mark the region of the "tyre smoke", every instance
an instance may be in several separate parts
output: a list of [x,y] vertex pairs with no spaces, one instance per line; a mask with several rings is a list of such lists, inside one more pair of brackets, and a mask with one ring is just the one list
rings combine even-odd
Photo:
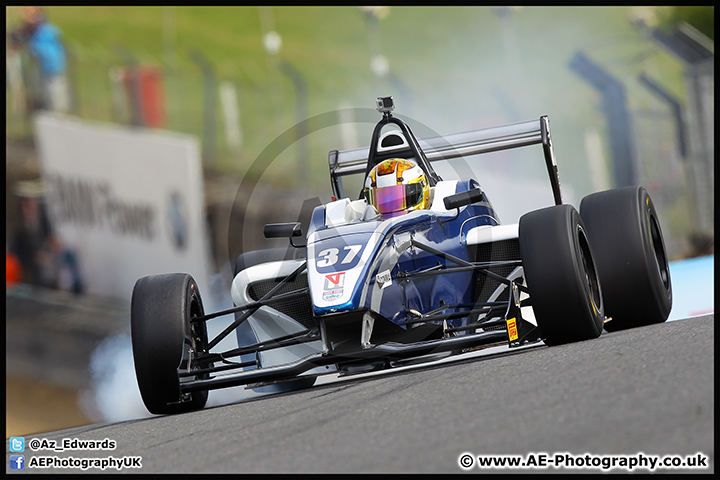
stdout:
[[[90,419],[97,422],[118,422],[152,416],[144,406],[137,382],[133,357],[130,333],[121,333],[105,338],[96,348],[91,356],[89,368],[90,380],[88,388],[81,392],[78,402],[84,414]],[[230,295],[231,272],[228,268],[212,276],[203,300],[206,312],[222,310],[233,307]],[[246,389],[242,387],[210,391],[207,407],[231,403],[256,394]],[[219,334],[229,323],[232,319],[224,321],[222,317],[208,322],[208,334],[211,339]],[[235,336],[231,334],[217,345],[216,350],[236,348]]]

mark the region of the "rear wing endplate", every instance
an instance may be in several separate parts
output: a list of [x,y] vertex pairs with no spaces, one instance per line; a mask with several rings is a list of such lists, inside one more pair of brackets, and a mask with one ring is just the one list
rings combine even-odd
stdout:
[[[538,144],[542,145],[546,165],[551,184],[555,202],[559,206],[562,202],[557,166],[552,146],[548,116],[543,116],[535,120],[440,136],[417,140],[428,161],[432,162],[533,145]],[[341,178],[348,175],[365,173],[369,155],[369,146],[360,148],[340,151],[334,150],[329,152],[329,163],[333,193],[338,198],[344,197]]]

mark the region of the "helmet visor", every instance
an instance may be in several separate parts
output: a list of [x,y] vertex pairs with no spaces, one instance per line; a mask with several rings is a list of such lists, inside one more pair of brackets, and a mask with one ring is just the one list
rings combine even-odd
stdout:
[[423,195],[422,185],[419,183],[412,183],[414,184],[397,185],[367,190],[368,200],[376,209],[381,214],[396,212],[410,208],[415,206],[422,201]]

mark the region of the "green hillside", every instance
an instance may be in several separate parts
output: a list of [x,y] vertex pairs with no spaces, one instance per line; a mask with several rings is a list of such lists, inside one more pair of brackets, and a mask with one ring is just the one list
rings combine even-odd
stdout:
[[[527,7],[503,11],[489,7],[387,7],[375,30],[359,7],[47,7],[48,18],[62,29],[72,56],[73,78],[81,116],[95,120],[116,121],[109,78],[110,68],[124,65],[129,58],[164,69],[165,104],[169,129],[203,136],[203,76],[191,53],[198,50],[213,66],[217,81],[231,81],[237,88],[243,138],[242,150],[234,152],[227,147],[220,105],[215,105],[216,170],[242,174],[271,141],[298,122],[294,84],[281,67],[284,62],[299,71],[307,87],[307,117],[346,107],[372,108],[378,95],[394,95],[399,114],[428,127],[419,134],[454,132],[499,123],[532,119],[544,114],[550,115],[563,179],[581,192],[589,190],[582,132],[589,127],[604,129],[598,94],[566,66],[574,53],[581,50],[626,83],[632,108],[662,108],[639,85],[636,76],[645,70],[681,98],[684,94],[680,64],[654,46],[629,21],[635,10],[629,7]],[[327,151],[367,145],[371,124],[355,124],[355,144],[343,144],[338,127],[329,127],[307,136],[311,185],[327,186]],[[294,188],[296,176],[287,174],[301,147],[289,146],[267,174],[273,180]],[[283,43],[277,55],[268,55],[263,47],[263,33],[272,30],[279,32]],[[373,52],[383,53],[389,63],[389,75],[379,79],[369,68]],[[16,25],[20,7],[6,7],[8,29]],[[14,126],[9,122],[6,133],[14,134]]]

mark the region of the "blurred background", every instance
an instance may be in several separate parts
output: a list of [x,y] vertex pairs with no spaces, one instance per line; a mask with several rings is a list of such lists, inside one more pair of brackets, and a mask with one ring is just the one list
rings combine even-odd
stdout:
[[[241,252],[269,246],[260,233],[264,223],[303,220],[315,205],[330,200],[327,152],[366,146],[379,113],[370,114],[377,96],[394,96],[397,115],[406,120],[420,138],[549,116],[564,199],[577,207],[587,193],[637,183],[647,187],[658,211],[671,261],[714,257],[714,7],[684,7],[10,7],[6,7],[6,95],[7,437],[99,421],[117,421],[146,415],[135,386],[129,339],[129,300],[135,278],[165,271],[187,271],[198,279],[207,311],[230,307],[229,286],[235,257]],[[524,212],[553,202],[539,153],[520,150],[490,155],[474,172],[507,224]]]

